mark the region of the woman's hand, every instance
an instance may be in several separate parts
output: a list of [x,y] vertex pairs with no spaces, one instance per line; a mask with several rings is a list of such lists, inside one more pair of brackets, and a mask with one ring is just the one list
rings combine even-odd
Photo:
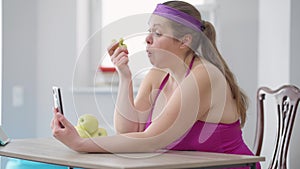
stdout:
[[119,42],[114,42],[106,49],[108,50],[108,54],[110,55],[112,63],[116,66],[117,72],[118,70],[119,75],[124,76],[128,78],[131,78],[131,72],[128,65],[129,60],[128,57],[128,52],[127,47],[123,46],[119,46]]
[[78,134],[74,126],[60,113],[55,109],[54,110],[54,114],[53,118],[51,122],[51,127],[53,136],[60,141],[72,149],[76,151],[79,149],[83,140]]

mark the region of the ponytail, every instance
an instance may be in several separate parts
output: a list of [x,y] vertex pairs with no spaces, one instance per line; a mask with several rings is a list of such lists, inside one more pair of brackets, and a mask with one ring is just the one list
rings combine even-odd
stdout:
[[210,53],[209,53],[204,46],[202,49],[202,53],[205,59],[206,59],[219,68],[224,75],[229,85],[234,99],[235,99],[237,107],[237,111],[239,112],[240,116],[241,123],[241,127],[243,127],[245,123],[246,119],[246,112],[248,108],[248,98],[246,95],[237,84],[236,80],[233,73],[232,73],[227,64],[221,55],[216,45],[216,33],[214,27],[210,22],[206,21],[201,21],[204,26],[203,32],[215,49],[217,58],[220,61],[218,62],[211,59],[215,57],[210,57]]

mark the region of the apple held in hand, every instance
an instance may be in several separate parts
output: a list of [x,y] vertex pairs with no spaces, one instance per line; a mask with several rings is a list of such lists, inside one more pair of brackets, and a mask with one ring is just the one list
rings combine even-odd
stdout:
[[[124,39],[122,38],[120,38],[118,42],[118,46],[120,47],[124,47],[127,48],[127,46],[128,45],[124,44]],[[115,39],[114,39],[112,40],[112,44],[114,44],[118,41]]]
[[123,47],[127,48],[127,46],[128,45],[124,44],[124,39],[122,38],[120,38],[119,43],[119,47]]
[[95,132],[97,131],[99,123],[98,122],[97,118],[94,116],[90,114],[85,114],[81,116],[80,116],[78,120],[77,126],[78,126],[89,133],[91,135]]

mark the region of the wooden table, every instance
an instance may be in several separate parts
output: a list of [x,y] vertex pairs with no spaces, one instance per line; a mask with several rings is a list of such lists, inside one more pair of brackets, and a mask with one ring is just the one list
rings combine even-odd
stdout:
[[67,166],[70,168],[77,167],[83,168],[98,169],[106,168],[117,169],[124,169],[161,168],[216,168],[225,167],[244,166],[248,166],[252,169],[255,169],[255,162],[264,161],[265,157],[238,155],[231,155],[227,154],[189,151],[171,151],[163,153],[132,153],[112,154],[90,153],[89,154],[76,152],[70,149],[58,141],[52,138],[37,138],[33,139],[19,139],[13,140],[5,146],[0,147],[0,156],[4,156],[41,162]]

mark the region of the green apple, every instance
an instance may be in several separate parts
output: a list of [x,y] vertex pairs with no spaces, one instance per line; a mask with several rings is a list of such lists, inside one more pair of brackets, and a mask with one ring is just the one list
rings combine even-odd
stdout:
[[123,47],[127,48],[127,46],[128,45],[124,44],[124,39],[122,38],[120,38],[119,43],[119,47]]
[[94,116],[90,114],[85,114],[81,116],[80,116],[78,120],[77,126],[79,126],[84,130],[86,131],[91,135],[95,132],[97,131],[99,123],[98,122],[97,118]]
[[107,131],[103,128],[98,128],[98,130],[91,136],[93,137],[106,136],[107,136]]
[[90,138],[91,137],[90,134],[79,126],[74,126],[78,133],[80,137],[85,138]]

